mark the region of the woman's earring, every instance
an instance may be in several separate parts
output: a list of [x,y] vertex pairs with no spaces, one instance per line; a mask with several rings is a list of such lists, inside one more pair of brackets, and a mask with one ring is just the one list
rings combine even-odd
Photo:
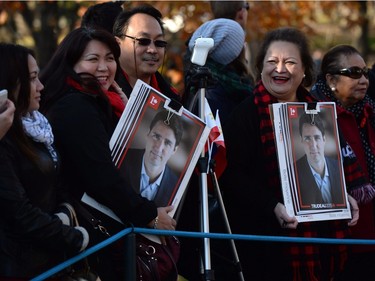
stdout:
[[333,86],[331,88],[332,93],[333,92],[337,89]]

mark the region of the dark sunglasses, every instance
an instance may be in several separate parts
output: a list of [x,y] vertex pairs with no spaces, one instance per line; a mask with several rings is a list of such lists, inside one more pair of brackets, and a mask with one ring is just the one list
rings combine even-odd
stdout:
[[165,48],[167,46],[167,42],[162,40],[152,40],[148,38],[139,38],[127,35],[123,35],[126,37],[133,39],[135,41],[137,41],[140,46],[148,46],[152,43],[150,42],[154,42],[154,45],[158,48]]
[[369,69],[366,67],[362,68],[355,66],[353,66],[353,67],[341,69],[334,73],[331,74],[336,74],[345,76],[349,77],[353,79],[359,79],[364,75],[367,80],[369,76]]

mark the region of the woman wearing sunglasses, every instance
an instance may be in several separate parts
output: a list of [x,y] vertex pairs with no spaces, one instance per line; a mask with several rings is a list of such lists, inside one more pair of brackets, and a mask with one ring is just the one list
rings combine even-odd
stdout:
[[[374,103],[366,94],[369,85],[368,74],[368,69],[364,60],[358,51],[353,47],[349,45],[338,45],[329,50],[323,58],[321,66],[321,71],[316,82],[311,91],[312,95],[323,101],[335,101],[337,108],[337,118],[340,129],[358,159],[363,171],[369,182],[373,185],[375,184],[375,132]],[[364,246],[352,246],[352,252],[341,280],[375,280],[375,268],[368,264],[375,264],[375,246],[366,245]],[[364,239],[375,239],[375,233],[374,212],[372,199],[374,195],[373,190],[358,189],[352,194],[359,203],[360,211],[360,219],[355,227],[351,227],[353,238]],[[343,147],[342,149],[343,154],[349,153]]]

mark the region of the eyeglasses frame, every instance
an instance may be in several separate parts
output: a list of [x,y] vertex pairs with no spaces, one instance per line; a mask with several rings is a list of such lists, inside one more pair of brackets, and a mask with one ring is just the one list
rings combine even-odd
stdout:
[[[124,34],[123,36],[131,39],[135,42],[136,40],[140,45],[141,46],[148,47],[151,43],[152,42],[154,43],[155,47],[160,48],[166,48],[168,43],[166,42],[168,41],[160,40],[154,40],[147,38],[141,38],[128,35]],[[140,43],[141,40],[149,40],[149,43],[147,45],[143,44]],[[163,42],[161,43],[166,45],[164,46],[160,46],[159,43],[160,43]]]
[[[331,74],[336,75],[341,75],[354,79],[359,79],[363,76],[361,75],[365,76],[366,79],[369,79],[369,68],[367,67],[362,68],[356,66],[345,68],[344,68],[337,71]],[[358,78],[354,77],[352,77],[353,74],[352,69],[355,68],[360,69],[361,72],[359,73],[361,74]]]

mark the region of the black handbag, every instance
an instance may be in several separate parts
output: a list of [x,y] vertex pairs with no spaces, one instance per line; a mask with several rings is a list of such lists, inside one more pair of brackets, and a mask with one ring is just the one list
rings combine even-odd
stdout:
[[[67,273],[65,273],[63,277],[60,279],[63,281],[100,281],[98,274],[92,271],[89,265],[88,259],[84,258],[82,261],[75,264],[70,267]],[[75,226],[79,226],[78,219],[75,210],[71,204],[67,203],[63,203],[62,205],[66,207],[69,211],[72,219],[73,219],[73,225]]]
[[136,237],[136,251],[137,281],[176,281],[178,277],[178,273],[176,264],[180,253],[180,243],[176,236],[166,236],[165,239],[166,244],[160,244],[149,239],[142,235],[138,234]]
[[100,277],[95,273],[91,271],[90,267],[86,258],[83,261],[83,268],[71,268],[69,272],[65,274],[65,276],[60,280],[65,281],[100,281]]
[[[180,253],[180,244],[178,238],[170,235],[165,237],[166,244],[161,244],[153,241],[142,235],[138,234],[136,236],[136,255],[137,281],[176,281],[178,276],[177,268],[176,264]],[[97,212],[85,204],[79,203],[75,205],[78,214],[84,218],[92,227],[95,231],[89,231],[91,240],[92,234],[97,233],[98,238],[96,242],[100,242],[121,230],[115,222],[111,218],[112,224],[104,217],[102,215],[100,221],[96,216]],[[115,274],[119,280],[124,280],[124,268],[123,264],[125,247],[124,249],[124,240],[120,239],[111,245],[111,259]]]

